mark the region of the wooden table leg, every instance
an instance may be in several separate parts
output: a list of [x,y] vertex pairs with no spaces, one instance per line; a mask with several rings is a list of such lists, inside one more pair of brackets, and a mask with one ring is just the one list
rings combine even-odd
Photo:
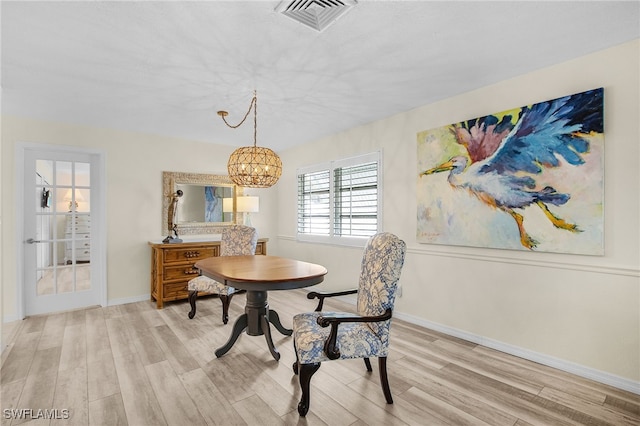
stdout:
[[276,328],[281,334],[289,336],[292,335],[293,331],[292,329],[288,329],[284,327],[280,321],[280,320],[279,316],[277,312],[269,308],[269,312],[268,321],[273,324]]
[[269,350],[272,355],[276,361],[279,361],[280,355],[278,351],[273,342],[270,329],[269,322],[267,315],[262,315],[260,319],[261,320],[261,324]]
[[215,355],[219,358],[228,352],[235,343],[240,335],[247,327],[247,323],[248,317],[246,313],[239,316],[235,323],[233,327],[232,334],[226,344],[215,351]]

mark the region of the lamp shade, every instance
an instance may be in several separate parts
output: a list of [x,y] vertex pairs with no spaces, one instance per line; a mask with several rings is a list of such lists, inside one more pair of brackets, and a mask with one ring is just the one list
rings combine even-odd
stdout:
[[237,197],[237,211],[245,213],[254,213],[259,212],[259,197],[255,196],[244,196],[240,197]]
[[[69,188],[65,194],[63,198],[64,201],[72,201],[73,197],[73,192],[71,188]],[[75,194],[75,201],[84,201],[84,199],[80,191],[76,189]]]
[[223,212],[228,213],[234,212],[233,211],[233,198],[223,198]]
[[234,183],[240,186],[245,187],[265,188],[270,187],[276,183],[282,174],[282,163],[280,158],[275,152],[268,148],[262,147],[258,147],[254,145],[236,149],[229,158],[227,167],[229,176]]

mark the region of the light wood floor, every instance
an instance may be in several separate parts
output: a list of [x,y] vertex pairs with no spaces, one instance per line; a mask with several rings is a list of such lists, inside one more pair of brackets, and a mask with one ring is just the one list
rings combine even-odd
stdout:
[[[157,310],[151,301],[27,318],[17,325],[12,342],[2,355],[1,386],[2,425],[17,424],[111,425],[291,425],[295,424],[324,425],[532,425],[640,425],[640,400],[639,396],[394,319],[388,368],[394,405],[386,405],[379,383],[376,360],[372,360],[374,373],[367,373],[361,360],[325,362],[311,381],[311,408],[306,418],[299,418],[296,407],[300,396],[298,381],[290,369],[295,358],[291,340],[274,330],[274,340],[283,357],[277,363],[268,352],[263,336],[242,335],[231,351],[218,360],[212,352],[227,341],[235,317],[243,312],[244,294],[233,297],[229,325],[222,325],[220,300],[213,298],[199,298],[196,319],[187,320],[188,304],[180,302],[167,304],[164,310]],[[279,312],[285,326],[290,327],[293,313],[314,310],[315,304],[304,297],[304,291],[270,292],[270,306]],[[60,418],[67,409],[71,419],[31,420],[7,419],[7,409],[46,409],[57,409]],[[340,302],[328,302],[324,310],[351,310],[350,306]]]

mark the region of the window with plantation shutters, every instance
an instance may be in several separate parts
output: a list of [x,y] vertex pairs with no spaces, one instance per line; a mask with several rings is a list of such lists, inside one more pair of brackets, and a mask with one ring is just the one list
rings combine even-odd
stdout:
[[367,238],[381,230],[381,152],[375,152],[368,154],[299,169],[297,173],[298,204],[297,240],[354,245],[362,245]]
[[371,162],[354,166],[344,167],[334,169],[333,211],[334,215],[333,228],[334,235],[339,236],[369,237],[377,232],[377,225],[378,200],[377,177],[378,171],[377,162]]
[[330,175],[329,170],[323,170],[321,171],[308,173],[298,175],[298,233],[322,235],[329,235],[330,225]]

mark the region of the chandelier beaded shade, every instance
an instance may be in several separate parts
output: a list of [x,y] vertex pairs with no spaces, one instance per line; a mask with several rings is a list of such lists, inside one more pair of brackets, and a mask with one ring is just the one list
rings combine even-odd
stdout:
[[253,108],[254,114],[254,142],[253,146],[242,147],[235,150],[231,155],[228,161],[227,168],[230,179],[236,184],[243,187],[265,188],[273,186],[277,182],[281,175],[282,171],[282,163],[280,158],[275,152],[268,148],[257,146],[257,97],[255,92],[248,111],[241,122],[235,126],[231,125],[226,121],[227,111],[218,111],[217,114],[221,116],[226,125],[232,128],[236,128],[243,124]]

